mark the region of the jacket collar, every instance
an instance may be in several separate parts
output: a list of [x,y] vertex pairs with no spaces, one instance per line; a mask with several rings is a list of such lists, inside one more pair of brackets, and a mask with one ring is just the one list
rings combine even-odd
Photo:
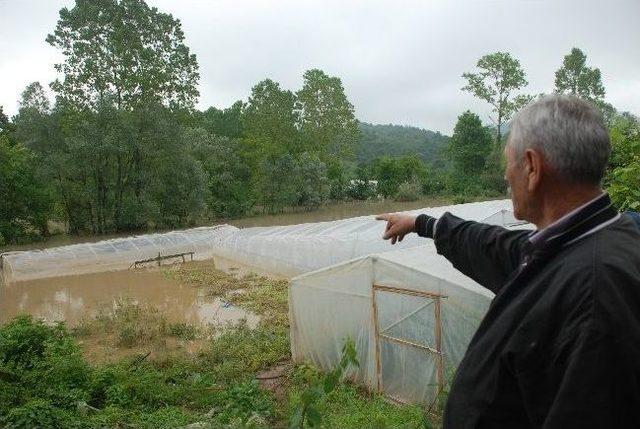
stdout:
[[614,219],[619,214],[612,204],[608,194],[605,193],[600,196],[571,212],[548,227],[540,231],[533,233],[525,245],[525,252],[533,256],[537,254],[541,256],[544,254],[554,253],[564,246],[590,233],[601,225]]

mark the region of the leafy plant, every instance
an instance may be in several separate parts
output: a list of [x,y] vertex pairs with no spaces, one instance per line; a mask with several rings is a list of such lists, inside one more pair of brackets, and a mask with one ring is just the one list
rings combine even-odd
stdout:
[[239,420],[243,425],[247,425],[251,421],[264,421],[273,415],[274,409],[273,403],[266,392],[262,391],[259,386],[257,380],[253,380],[242,383],[236,383],[226,390],[223,396],[224,408],[217,416],[217,420],[226,424]]
[[312,374],[309,378],[306,390],[302,393],[299,404],[291,418],[290,423],[290,429],[304,428],[306,426],[311,427],[315,427],[319,426],[322,420],[322,416],[317,407],[317,402],[336,389],[350,365],[359,366],[359,362],[357,358],[357,352],[353,340],[348,338],[342,348],[342,356],[337,366],[331,371],[323,376],[317,376]]

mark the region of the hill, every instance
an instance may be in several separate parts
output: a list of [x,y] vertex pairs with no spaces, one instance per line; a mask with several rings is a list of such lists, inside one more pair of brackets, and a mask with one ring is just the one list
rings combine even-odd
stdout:
[[436,132],[416,127],[389,124],[385,125],[376,125],[363,122],[359,122],[359,128],[361,132],[361,137],[358,143],[356,151],[358,162],[367,163],[380,156],[386,155],[393,156],[399,156],[417,153],[425,163],[436,166],[441,165],[443,157],[442,150],[448,145],[449,137]]

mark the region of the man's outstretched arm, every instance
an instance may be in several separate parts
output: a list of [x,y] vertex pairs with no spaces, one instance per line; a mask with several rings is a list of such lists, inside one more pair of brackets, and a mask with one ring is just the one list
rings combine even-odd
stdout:
[[502,227],[464,220],[446,212],[439,220],[426,215],[414,216],[403,214],[385,214],[377,216],[376,220],[386,220],[387,224],[383,238],[394,244],[400,241],[409,233],[416,233],[421,236],[434,239],[438,253],[443,255],[459,270],[476,281],[483,286],[497,293],[511,273],[518,268],[521,258],[522,246],[528,235],[528,231],[512,231]]

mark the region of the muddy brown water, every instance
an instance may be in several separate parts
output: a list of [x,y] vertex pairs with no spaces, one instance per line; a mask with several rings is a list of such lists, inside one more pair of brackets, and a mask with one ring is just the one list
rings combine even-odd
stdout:
[[[260,226],[277,226],[336,220],[359,216],[416,209],[426,207],[432,207],[450,204],[449,200],[428,198],[425,197],[413,202],[400,202],[387,200],[353,201],[331,203],[312,211],[298,210],[271,215],[260,215],[219,222],[205,223],[199,226],[210,226],[221,223],[226,223],[241,228]],[[154,231],[133,233],[133,232],[99,235],[72,235],[62,234],[54,235],[43,241],[17,245],[0,246],[0,252],[32,250],[90,242],[155,232],[166,232],[168,231]]]
[[93,316],[101,310],[109,310],[124,300],[157,308],[170,322],[180,322],[201,325],[233,323],[245,318],[249,326],[256,326],[259,320],[258,316],[231,305],[219,298],[207,297],[201,289],[167,278],[158,270],[112,272],[44,279],[16,283],[9,285],[0,285],[0,323],[4,323],[19,314],[29,314],[49,322],[58,321],[65,321],[71,326],[77,324],[81,319]]

